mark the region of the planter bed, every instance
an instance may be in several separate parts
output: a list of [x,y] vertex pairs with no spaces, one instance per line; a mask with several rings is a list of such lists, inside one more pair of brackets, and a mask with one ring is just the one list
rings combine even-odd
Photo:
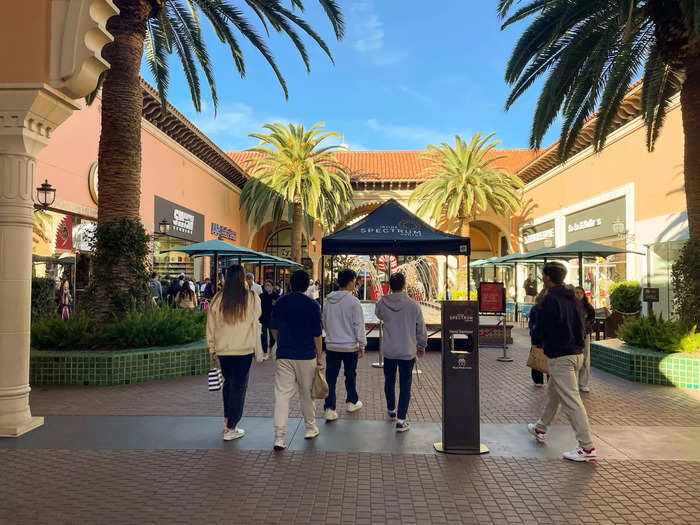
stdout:
[[600,341],[591,341],[591,365],[595,367],[628,380],[641,383],[673,386],[690,389],[700,389],[700,354],[666,353],[660,351],[632,346],[625,343],[618,339],[608,339]]
[[136,383],[202,374],[208,371],[210,362],[207,343],[203,341],[183,345],[108,351],[52,351],[32,349],[30,355],[30,385],[96,385],[103,386]]

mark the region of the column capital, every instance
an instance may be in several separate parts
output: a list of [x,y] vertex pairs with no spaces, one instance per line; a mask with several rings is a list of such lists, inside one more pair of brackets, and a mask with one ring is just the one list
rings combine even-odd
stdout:
[[80,106],[55,89],[45,84],[37,83],[17,83],[15,84],[0,84],[0,154],[6,154],[25,155],[33,157],[47,144],[54,129],[68,118],[74,110],[80,109]]

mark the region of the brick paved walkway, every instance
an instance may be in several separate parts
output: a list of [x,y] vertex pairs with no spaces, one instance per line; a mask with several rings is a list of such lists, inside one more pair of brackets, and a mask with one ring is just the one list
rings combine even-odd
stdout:
[[323,453],[298,453],[195,451],[141,451],[119,452],[16,451],[0,450],[0,462],[3,466],[3,482],[0,486],[0,523],[56,524],[61,523],[238,523],[273,524],[340,523],[357,524],[384,523],[407,524],[438,523],[517,523],[682,524],[697,523],[700,507],[696,492],[700,463],[607,461],[594,465],[578,465],[555,460],[450,456]]
[[[132,385],[109,387],[36,387],[31,394],[32,411],[37,415],[219,415],[222,411],[220,395],[207,392],[204,376]],[[700,426],[700,399],[692,397],[691,392],[673,388],[632,383],[593,369],[592,392],[583,396],[592,423],[601,425],[680,426]],[[529,349],[525,329],[514,329],[515,344],[508,351],[516,359],[509,364],[496,361],[502,350],[495,348],[483,349],[481,355],[481,418],[484,423],[522,423],[538,417],[546,392],[533,386],[529,369],[525,365]],[[410,418],[415,421],[437,422],[441,420],[440,354],[431,352],[419,364],[424,372],[419,380],[414,378],[414,395],[411,403]],[[366,408],[349,415],[341,402],[339,408],[340,417],[354,419],[384,419],[383,372],[370,366],[377,358],[377,352],[370,352],[360,363],[358,373],[359,391]],[[270,361],[253,367],[244,414],[253,417],[271,417],[273,404],[272,383],[274,364]],[[344,384],[340,379],[338,386],[338,400],[345,400]],[[292,416],[300,416],[297,404],[293,403]]]

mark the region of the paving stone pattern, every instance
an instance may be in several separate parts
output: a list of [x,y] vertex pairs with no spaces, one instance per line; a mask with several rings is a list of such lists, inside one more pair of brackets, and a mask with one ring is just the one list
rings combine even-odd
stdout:
[[[34,387],[31,396],[32,411],[37,415],[218,415],[223,411],[220,394],[207,392],[205,375],[132,385],[105,387]],[[632,383],[593,368],[592,393],[583,395],[591,423],[600,425],[673,426],[700,426],[700,397],[697,392],[661,386]],[[530,376],[530,369],[525,366],[529,349],[526,329],[514,329],[515,344],[508,351],[516,359],[508,364],[496,360],[503,350],[496,348],[483,348],[481,354],[481,420],[488,423],[523,423],[537,419],[546,395],[545,389],[534,388]],[[432,352],[418,363],[423,372],[418,380],[414,375],[414,388],[409,417],[415,421],[441,421],[441,399],[440,354]],[[354,419],[381,419],[385,417],[382,370],[370,367],[378,357],[377,352],[370,352],[360,361],[358,375],[360,395],[366,408],[349,415],[344,408],[345,391],[341,374],[338,384],[339,417]],[[252,368],[244,414],[253,417],[268,417],[272,416],[273,398],[272,390],[274,362],[268,361]],[[298,404],[293,402],[291,416],[300,417]],[[556,421],[566,422],[561,413]],[[318,414],[321,414],[322,402],[318,402]]]
[[3,466],[3,482],[0,486],[0,524],[120,523],[124,524],[179,523],[334,524],[509,523],[687,524],[696,522],[700,509],[696,488],[700,462],[635,462],[607,461],[594,465],[526,459],[454,456],[287,452],[163,451],[88,452],[0,450],[0,462]]

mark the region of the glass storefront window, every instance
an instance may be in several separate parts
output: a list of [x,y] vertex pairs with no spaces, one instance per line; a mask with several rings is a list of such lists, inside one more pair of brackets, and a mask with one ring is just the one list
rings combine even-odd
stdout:
[[673,311],[673,292],[671,282],[671,276],[672,266],[679,255],[680,251],[687,241],[683,240],[676,240],[648,245],[647,260],[648,273],[647,274],[648,286],[659,288],[659,302],[654,305],[654,313],[661,314],[667,319],[672,317]]
[[174,277],[182,273],[191,278],[196,279],[194,259],[186,254],[181,252],[176,252],[160,253],[164,251],[175,249],[191,244],[193,242],[168,236],[156,236],[154,246],[153,269],[161,279],[167,279],[168,276]]
[[[291,259],[291,228],[283,228],[272,235],[268,240],[266,245],[265,252],[271,255],[282,257],[287,259]],[[305,236],[302,234],[302,264],[307,272],[312,273],[313,265],[308,253],[308,244]]]
[[[602,258],[583,258],[583,287],[589,295],[595,308],[609,307],[609,289],[611,284],[617,282],[625,280],[627,273],[627,254],[612,255],[606,259]],[[579,285],[579,271],[577,259],[571,259],[568,263],[567,283],[575,286]],[[626,241],[614,237],[610,238],[590,240],[591,242],[619,248],[626,249]]]

